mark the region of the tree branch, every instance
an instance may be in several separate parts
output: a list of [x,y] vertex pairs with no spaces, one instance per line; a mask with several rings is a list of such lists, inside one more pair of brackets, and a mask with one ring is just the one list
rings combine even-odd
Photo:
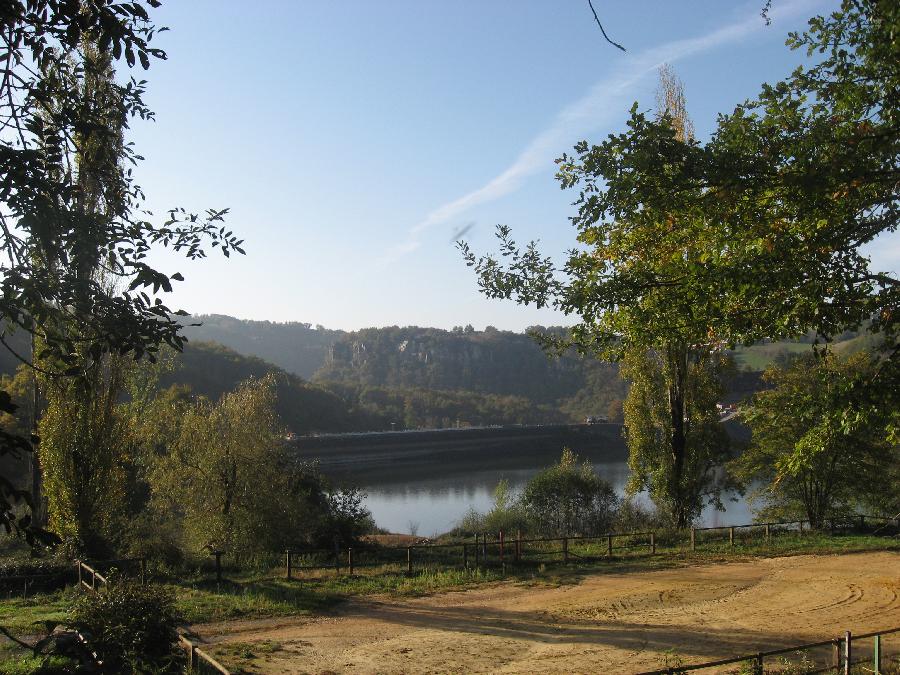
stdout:
[[602,33],[605,39],[612,45],[625,52],[627,51],[622,45],[615,42],[610,39],[601,23],[597,14],[594,8],[591,0],[588,1],[589,6],[593,14],[594,18]]

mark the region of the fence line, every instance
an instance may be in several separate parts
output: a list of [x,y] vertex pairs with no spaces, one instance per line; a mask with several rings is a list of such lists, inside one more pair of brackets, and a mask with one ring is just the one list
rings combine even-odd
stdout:
[[[472,561],[476,568],[493,564],[503,567],[509,562],[520,564],[527,555],[532,558],[561,557],[562,564],[567,564],[573,558],[584,561],[612,558],[617,551],[645,550],[650,556],[656,554],[660,540],[656,531],[645,531],[622,533],[608,533],[592,536],[546,537],[523,537],[517,531],[515,539],[506,538],[502,530],[496,538],[489,540],[487,534],[476,534],[473,540],[439,544],[412,544],[405,546],[374,547],[370,550],[350,548],[342,549],[289,549],[284,552],[286,579],[293,579],[294,572],[333,569],[339,574],[345,567],[351,575],[360,568],[405,564],[407,573],[413,572],[415,557],[421,561],[458,566],[468,570]],[[689,549],[694,552],[699,544],[712,541],[703,533],[726,532],[728,544],[733,547],[740,542],[739,531],[756,531],[763,533],[765,541],[769,541],[780,532],[792,530],[802,535],[812,531],[807,520],[797,520],[694,528],[690,529]],[[900,519],[864,515],[826,521],[828,529],[833,532],[858,526],[864,528],[867,520],[895,524],[900,530]],[[598,544],[605,543],[605,553],[597,552],[582,554],[573,551],[571,547],[592,542]],[[558,544],[560,548],[534,548],[546,544]],[[219,559],[222,553],[217,551],[217,577],[220,577]],[[526,552],[526,546],[532,549]]]
[[640,673],[639,675],[673,675],[728,665],[750,663],[752,675],[763,675],[766,658],[828,646],[832,646],[832,664],[815,670],[804,671],[808,673],[840,672],[849,675],[852,666],[869,662],[864,659],[853,659],[853,642],[866,639],[874,638],[874,645],[872,661],[874,675],[880,675],[883,662],[883,654],[881,648],[881,637],[890,634],[900,633],[899,627],[854,636],[847,630],[843,636],[818,642],[802,644],[771,650],[684,666],[674,666]]

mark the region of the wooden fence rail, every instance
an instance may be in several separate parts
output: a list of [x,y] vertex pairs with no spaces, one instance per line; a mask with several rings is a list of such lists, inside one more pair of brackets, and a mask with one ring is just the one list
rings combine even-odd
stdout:
[[[346,568],[351,575],[358,569],[396,565],[411,573],[417,564],[440,564],[468,569],[473,565],[477,568],[494,565],[505,569],[509,563],[561,561],[564,565],[574,560],[583,561],[598,560],[636,551],[654,555],[660,545],[666,545],[666,539],[654,531],[607,533],[591,536],[549,537],[523,537],[519,531],[512,539],[502,532],[490,540],[487,534],[477,534],[475,540],[441,544],[420,544],[376,548],[316,549],[288,550],[284,552],[286,579],[293,579],[296,572],[333,569],[338,575]],[[800,520],[691,528],[687,545],[682,539],[679,546],[688,546],[692,552],[705,543],[725,541],[732,547],[757,534],[768,543],[778,534],[791,531],[803,534],[810,531],[809,520]],[[828,521],[828,529],[865,528],[868,520],[900,526],[900,519],[865,515],[845,519]]]
[[[187,672],[198,672],[209,669],[222,675],[231,675],[231,672],[211,656],[200,648],[181,631],[178,632],[179,644],[186,649],[187,663]],[[108,579],[94,568],[82,561],[76,561],[78,586],[96,593],[97,581],[104,585],[108,583]],[[146,560],[141,558],[100,561],[97,562],[107,565],[120,564],[124,562],[140,562],[141,578],[141,583],[146,585]],[[78,638],[88,646],[88,641],[78,633]],[[90,576],[90,583],[85,577]]]
[[[853,636],[849,630],[843,636],[818,642],[800,644],[782,648],[711,661],[697,664],[672,666],[640,673],[640,675],[674,675],[730,665],[749,665],[752,675],[762,675],[765,671],[765,659],[793,653],[803,652],[822,647],[832,647],[831,664],[817,669],[804,671],[808,673],[841,673],[849,675],[854,665],[870,664],[873,669],[866,669],[878,675],[882,674],[883,661],[882,636],[900,633],[899,627]],[[872,659],[854,658],[854,642],[858,645],[861,640],[873,639]]]

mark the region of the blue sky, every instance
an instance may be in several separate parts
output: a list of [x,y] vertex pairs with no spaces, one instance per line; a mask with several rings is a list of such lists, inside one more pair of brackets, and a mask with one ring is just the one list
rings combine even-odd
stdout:
[[[608,34],[629,49],[625,54],[605,43],[584,0],[465,0],[301,1],[169,0],[154,18],[172,29],[157,39],[170,58],[150,68],[148,102],[157,114],[155,124],[136,123],[131,138],[146,160],[137,171],[151,209],[160,214],[175,204],[191,209],[230,207],[228,226],[245,239],[247,256],[190,263],[159,254],[154,261],[185,276],[171,303],[195,313],[225,313],[243,318],[309,322],[342,329],[389,325],[453,326],[467,324],[517,330],[533,324],[571,323],[562,315],[484,299],[451,241],[454,231],[471,224],[467,238],[478,252],[492,248],[495,224],[510,224],[518,240],[540,239],[546,252],[559,256],[575,242],[568,218],[574,196],[557,188],[553,160],[581,139],[595,140],[622,129],[631,102],[652,108],[658,63],[670,62],[684,82],[690,112],[701,140],[711,132],[716,116],[788,72],[802,57],[782,46],[786,34],[836,3],[823,0],[775,0],[771,27],[758,15],[764,0],[594,1]],[[896,268],[899,257],[895,239],[878,248],[878,265]]]

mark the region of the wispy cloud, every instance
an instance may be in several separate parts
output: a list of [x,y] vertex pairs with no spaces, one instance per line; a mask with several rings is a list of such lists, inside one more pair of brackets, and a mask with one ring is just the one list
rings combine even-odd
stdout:
[[[757,9],[753,14],[698,37],[672,41],[636,54],[619,57],[614,73],[593,85],[582,98],[568,105],[558,113],[549,127],[535,137],[509,166],[481,187],[436,207],[408,231],[406,239],[388,249],[379,261],[384,267],[420,247],[422,234],[434,226],[447,223],[475,206],[497,200],[517,190],[527,177],[546,169],[571,140],[601,128],[622,112],[622,101],[634,85],[666,63],[672,63],[748,37],[765,29],[765,24]],[[777,4],[770,14],[773,21],[792,18],[820,4],[821,0],[796,0]]]

